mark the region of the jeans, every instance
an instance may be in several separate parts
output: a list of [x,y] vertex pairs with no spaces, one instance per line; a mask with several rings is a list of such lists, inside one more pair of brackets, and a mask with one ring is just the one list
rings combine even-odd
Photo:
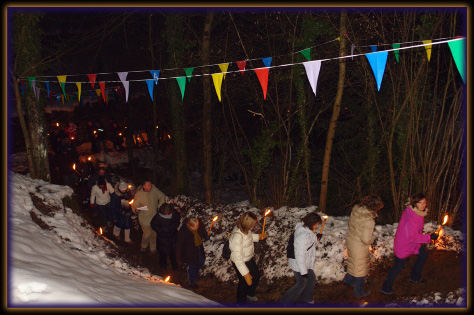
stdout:
[[295,303],[298,298],[300,298],[300,302],[310,302],[313,300],[315,284],[315,275],[313,270],[309,269],[307,274],[308,276],[305,280],[299,272],[293,271],[296,281],[295,285],[285,293],[282,296],[279,301],[281,304],[287,305]]
[[110,224],[112,219],[111,216],[110,210],[108,204],[106,205],[96,205],[96,207],[101,216],[101,226],[103,227],[107,226],[107,222],[108,223]]
[[346,273],[345,278],[344,276],[343,282],[348,285],[353,285],[354,289],[354,294],[356,298],[357,298],[361,297],[364,293],[364,288],[365,276],[359,277],[355,277],[351,275],[348,273]]
[[[394,265],[389,272],[382,286],[382,290],[387,293],[392,293],[393,291],[392,287],[395,280],[398,275],[403,268],[408,258],[402,259],[395,257],[395,261]],[[411,271],[410,280],[415,281],[421,281],[422,277],[421,278],[421,273],[423,266],[425,262],[428,257],[428,254],[424,247],[420,247],[418,256]]]
[[252,278],[252,285],[249,287],[243,275],[241,275],[236,266],[232,261],[233,266],[236,271],[237,276],[239,280],[237,290],[237,304],[241,305],[245,304],[247,295],[250,296],[254,296],[261,275],[259,270],[253,257],[252,259],[246,262],[245,263],[247,267]]
[[187,271],[189,283],[191,285],[195,285],[196,283],[197,278],[199,270],[201,269],[204,264],[205,260],[205,259],[202,253],[200,251],[199,254],[199,264],[197,265],[187,265]]

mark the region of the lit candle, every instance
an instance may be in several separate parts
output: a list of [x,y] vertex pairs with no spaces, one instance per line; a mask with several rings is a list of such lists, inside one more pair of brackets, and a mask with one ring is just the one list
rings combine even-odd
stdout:
[[133,198],[129,203],[131,207],[135,209],[136,210],[138,210],[137,207],[136,207],[133,205],[131,204],[135,201],[134,200]]
[[328,217],[329,216],[323,216],[323,218],[324,220],[319,234],[322,234],[323,229],[325,224]]
[[267,215],[272,211],[269,209],[265,212],[264,217],[264,221],[262,231],[262,235],[264,232],[265,224]]
[[100,234],[102,235],[103,233],[101,226],[99,229]]
[[75,163],[74,162],[73,167],[74,170],[80,177],[81,175],[76,169]]
[[214,217],[211,223],[211,225],[208,232],[208,235],[210,235],[210,232],[213,224],[218,218],[218,216],[217,216],[215,217]]

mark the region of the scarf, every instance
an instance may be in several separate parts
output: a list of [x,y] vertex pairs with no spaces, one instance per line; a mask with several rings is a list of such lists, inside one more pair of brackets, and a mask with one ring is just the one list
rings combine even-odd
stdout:
[[188,226],[190,225],[187,225],[188,229],[193,233],[194,239],[194,245],[197,247],[201,246],[202,242],[202,238],[201,237],[198,233],[198,230],[193,230]]
[[420,210],[416,207],[414,207],[414,208],[410,206],[415,212],[418,215],[423,217],[427,215],[429,211],[428,212],[428,208],[425,208],[425,211],[422,211]]

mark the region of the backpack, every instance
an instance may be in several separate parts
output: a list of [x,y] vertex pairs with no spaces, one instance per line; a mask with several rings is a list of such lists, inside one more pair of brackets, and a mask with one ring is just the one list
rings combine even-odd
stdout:
[[294,246],[294,232],[292,232],[289,238],[289,239],[287,247],[287,258],[290,258],[295,259]]
[[227,239],[224,244],[222,251],[222,257],[227,260],[230,259],[231,253],[230,247],[229,240],[230,233],[227,233]]

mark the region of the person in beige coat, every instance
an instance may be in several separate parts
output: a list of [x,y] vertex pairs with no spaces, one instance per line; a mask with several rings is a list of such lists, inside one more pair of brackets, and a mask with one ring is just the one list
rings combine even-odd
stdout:
[[134,199],[133,205],[137,208],[147,206],[148,210],[139,210],[138,215],[139,223],[142,230],[141,251],[145,252],[148,246],[151,253],[156,253],[156,232],[151,227],[151,221],[157,212],[157,210],[166,200],[165,194],[152,184],[150,180],[146,179],[141,186],[138,187]]
[[346,239],[346,243],[348,255],[347,264],[347,272],[342,282],[354,288],[354,294],[356,298],[362,298],[369,295],[370,291],[364,291],[364,285],[365,277],[369,271],[370,263],[369,248],[374,240],[372,236],[375,225],[375,218],[379,210],[383,208],[383,203],[380,197],[372,195],[362,199],[360,203],[355,205],[352,210],[350,218],[348,223],[349,229]]

